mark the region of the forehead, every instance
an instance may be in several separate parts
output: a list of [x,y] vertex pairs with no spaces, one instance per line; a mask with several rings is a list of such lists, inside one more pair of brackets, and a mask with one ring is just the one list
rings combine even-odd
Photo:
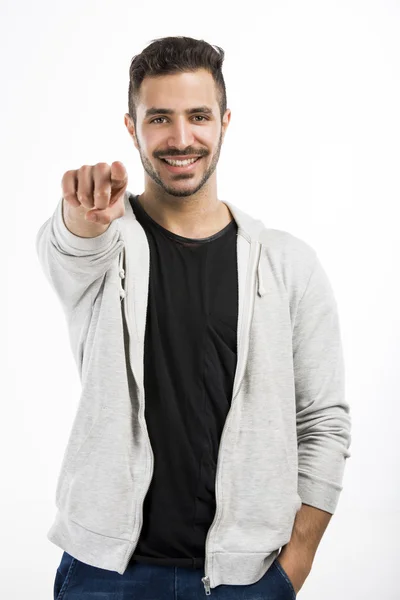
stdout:
[[177,73],[152,77],[145,77],[140,87],[139,100],[137,106],[137,111],[145,114],[146,110],[151,107],[162,107],[169,108],[178,112],[184,112],[188,107],[205,105],[211,107],[214,112],[217,105],[216,88],[212,74],[202,68],[194,72]]

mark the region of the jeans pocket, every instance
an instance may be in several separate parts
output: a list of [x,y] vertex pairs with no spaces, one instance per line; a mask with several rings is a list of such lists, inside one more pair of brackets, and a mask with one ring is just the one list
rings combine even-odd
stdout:
[[77,560],[67,553],[65,551],[62,556],[60,564],[57,569],[55,578],[54,582],[53,593],[54,600],[62,600],[67,589],[69,583],[71,579]]
[[276,558],[273,564],[277,567],[276,568],[277,570],[286,584],[290,591],[292,596],[291,595],[292,600],[296,599],[296,593],[292,583],[290,579],[281,564]]

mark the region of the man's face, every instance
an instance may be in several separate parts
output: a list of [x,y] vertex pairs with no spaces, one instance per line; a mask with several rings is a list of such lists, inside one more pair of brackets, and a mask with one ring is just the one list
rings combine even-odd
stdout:
[[[214,172],[218,162],[224,135],[230,119],[230,110],[225,112],[222,125],[214,78],[205,70],[201,69],[191,73],[180,73],[156,77],[146,77],[142,82],[137,110],[137,119],[134,143],[139,152],[144,169],[150,178],[168,194],[179,197],[191,196],[201,189]],[[166,157],[177,160],[193,155],[199,157],[194,164],[188,167],[170,166],[162,159]],[[134,130],[132,122],[126,114],[124,119],[129,131],[133,136]]]

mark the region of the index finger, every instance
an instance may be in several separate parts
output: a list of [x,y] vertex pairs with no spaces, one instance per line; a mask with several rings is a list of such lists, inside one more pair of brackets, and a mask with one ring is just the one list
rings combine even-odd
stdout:
[[111,165],[111,185],[113,189],[118,189],[123,188],[127,184],[128,176],[127,172],[125,167],[121,161],[114,161]]

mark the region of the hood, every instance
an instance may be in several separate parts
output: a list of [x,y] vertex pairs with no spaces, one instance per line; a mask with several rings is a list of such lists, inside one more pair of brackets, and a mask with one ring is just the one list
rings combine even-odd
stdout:
[[[256,219],[233,204],[227,201],[222,201],[229,209],[238,227],[238,235],[242,235],[251,245],[257,244],[257,283],[257,292],[259,296],[263,296],[266,292],[263,284],[261,263],[262,247],[262,243],[260,240],[260,234],[265,230],[265,226],[260,219]],[[122,280],[125,276],[125,272],[123,266],[123,251],[119,256],[120,294],[120,299],[124,298],[126,294],[122,286]],[[134,196],[130,191],[125,191],[125,210],[129,210],[134,219],[136,219],[129,200]]]
[[233,216],[238,226],[238,235],[241,234],[252,244],[258,244],[257,253],[257,292],[259,296],[263,296],[266,292],[266,291],[263,285],[261,263],[262,247],[262,243],[260,240],[260,234],[265,230],[265,226],[261,220],[253,217],[240,209],[229,201],[222,201],[227,205]]

